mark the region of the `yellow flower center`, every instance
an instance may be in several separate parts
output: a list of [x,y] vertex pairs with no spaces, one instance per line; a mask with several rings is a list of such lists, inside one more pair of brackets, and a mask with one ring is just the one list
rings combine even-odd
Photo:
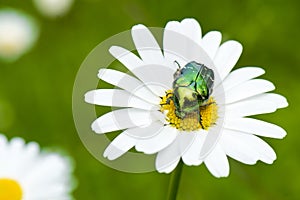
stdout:
[[21,200],[22,198],[22,189],[20,185],[17,181],[11,179],[5,178],[0,178],[0,200]]
[[176,108],[174,104],[173,97],[173,91],[169,89],[166,93],[166,95],[161,98],[161,102],[160,103],[161,107],[160,110],[166,114],[166,120],[168,121],[170,125],[180,130],[185,131],[192,131],[200,129],[204,129],[206,130],[215,123],[218,117],[217,113],[218,109],[217,105],[214,99],[211,96],[208,100],[204,105],[199,105],[199,110],[197,110],[193,112],[186,113],[185,117],[181,118],[176,115]]

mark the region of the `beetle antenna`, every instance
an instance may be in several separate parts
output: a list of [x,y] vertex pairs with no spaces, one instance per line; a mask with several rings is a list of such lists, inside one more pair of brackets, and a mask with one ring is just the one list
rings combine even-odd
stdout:
[[176,63],[179,70],[181,68],[180,63],[179,65],[178,61],[175,60],[174,63]]

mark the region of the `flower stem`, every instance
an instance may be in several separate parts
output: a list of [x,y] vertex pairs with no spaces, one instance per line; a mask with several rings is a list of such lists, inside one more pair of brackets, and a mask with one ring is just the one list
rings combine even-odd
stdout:
[[180,161],[177,166],[176,168],[171,175],[169,186],[168,200],[176,200],[177,195],[180,181],[183,165],[183,163],[184,162]]

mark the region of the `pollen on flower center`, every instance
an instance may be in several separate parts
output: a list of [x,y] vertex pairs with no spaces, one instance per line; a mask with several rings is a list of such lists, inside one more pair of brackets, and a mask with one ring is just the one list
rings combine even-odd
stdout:
[[4,178],[0,178],[0,199],[3,200],[21,200],[22,198],[22,189],[19,183],[16,181],[12,179]]
[[171,90],[167,90],[165,96],[161,97],[161,101],[160,104],[161,106],[160,111],[165,113],[166,115],[166,119],[169,123],[171,126],[183,131],[192,131],[200,129],[204,129],[206,130],[215,123],[218,117],[217,112],[218,108],[216,102],[211,96],[208,100],[204,105],[200,105],[198,110],[195,112],[191,112],[186,114],[185,117],[181,118],[176,115],[176,106],[174,105],[173,96],[173,91]]

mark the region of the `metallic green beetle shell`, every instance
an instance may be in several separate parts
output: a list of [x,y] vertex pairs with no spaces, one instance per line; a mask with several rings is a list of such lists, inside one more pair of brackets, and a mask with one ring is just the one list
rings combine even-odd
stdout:
[[176,115],[182,119],[186,114],[198,111],[200,106],[204,104],[208,99],[212,92],[214,81],[214,71],[202,64],[200,64],[194,61],[188,63],[182,68],[178,70],[174,73],[173,90],[174,92],[173,99],[176,110]]

